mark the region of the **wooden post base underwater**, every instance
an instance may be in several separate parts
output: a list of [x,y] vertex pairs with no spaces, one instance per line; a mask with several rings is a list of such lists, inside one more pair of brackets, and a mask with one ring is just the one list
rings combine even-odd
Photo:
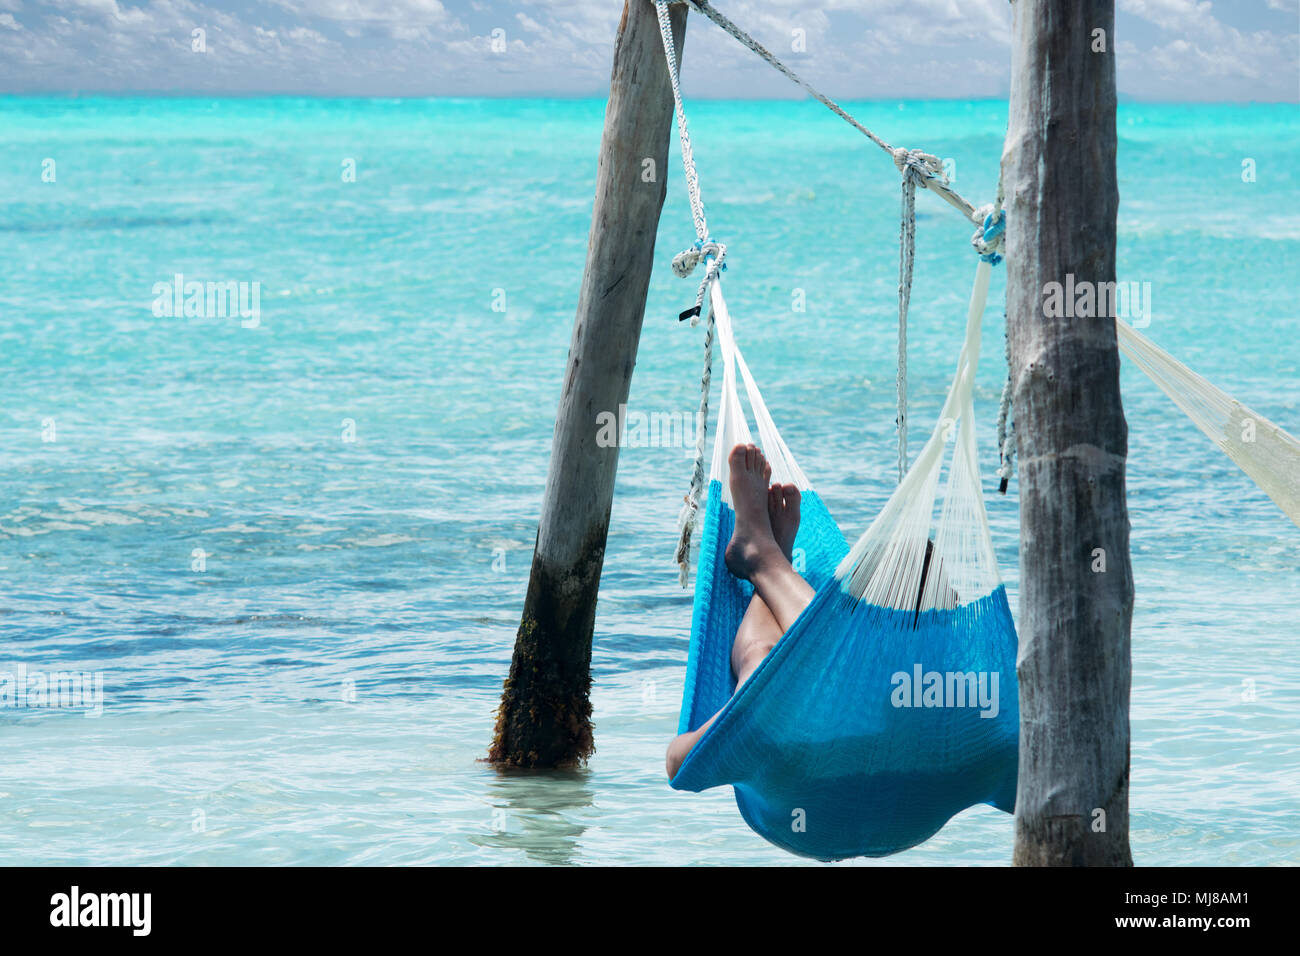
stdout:
[[1127,428],[1119,389],[1119,359],[1113,314],[1087,318],[1053,317],[1043,305],[1049,283],[1115,283],[1117,210],[1114,0],[1015,0],[1010,122],[1002,169],[1007,189],[1008,326],[1020,464],[1020,756],[1013,860],[1016,865],[1132,866],[1128,834],[1130,631],[1133,598],[1126,491]]
[[[613,497],[618,448],[598,445],[597,415],[616,410],[627,401],[645,308],[659,218],[666,191],[668,147],[673,118],[673,98],[654,5],[647,0],[627,0],[618,31],[600,155],[589,247],[559,407],[529,584],[509,675],[506,679],[488,760],[503,767],[560,768],[581,765],[594,750],[591,720],[590,667],[596,605]],[[687,7],[678,3],[671,12],[679,59],[684,39]]]

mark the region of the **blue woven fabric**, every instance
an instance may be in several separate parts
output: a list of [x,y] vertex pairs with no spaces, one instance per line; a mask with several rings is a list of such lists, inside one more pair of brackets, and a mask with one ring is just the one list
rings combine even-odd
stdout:
[[[1018,752],[1017,640],[1004,587],[953,610],[897,611],[848,600],[832,573],[849,548],[817,494],[805,492],[796,549],[803,552],[803,573],[818,593],[736,697],[729,663],[732,642],[753,589],[727,572],[722,555],[734,527],[734,511],[722,501],[720,482],[711,482],[698,563],[692,632],[679,733],[698,727],[725,705],[724,712],[692,750],[671,783],[675,789],[695,791],[731,784],[743,819],[765,839],[796,854],[826,860],[890,854],[924,842],[960,810],[984,802],[1009,812],[1014,808]],[[966,695],[982,679],[985,698]]]

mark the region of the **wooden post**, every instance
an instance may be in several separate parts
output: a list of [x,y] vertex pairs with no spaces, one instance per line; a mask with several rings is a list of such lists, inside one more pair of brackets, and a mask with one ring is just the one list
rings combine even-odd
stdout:
[[[1020,467],[1020,756],[1013,857],[1015,865],[1132,865],[1128,836],[1130,628],[1133,597],[1125,487],[1127,428],[1121,402],[1113,298],[1099,295],[1114,289],[1117,206],[1114,0],[1015,0],[1008,144],[1003,161],[1007,189],[1008,322]],[[1083,289],[1093,284],[1091,316]]]
[[[599,162],[589,247],[558,412],[530,579],[509,675],[506,679],[488,760],[508,767],[563,767],[581,764],[594,750],[590,716],[590,663],[595,611],[613,495],[618,448],[597,445],[597,415],[617,411],[627,400],[644,313],[658,222],[666,190],[668,147],[673,118],[673,99],[655,8],[651,0],[627,0],[618,31]],[[688,8],[676,3],[670,12],[680,61]]]

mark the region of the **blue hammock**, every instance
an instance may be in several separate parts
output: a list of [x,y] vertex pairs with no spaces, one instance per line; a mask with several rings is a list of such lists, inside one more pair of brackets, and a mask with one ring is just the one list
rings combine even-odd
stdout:
[[[781,440],[735,343],[719,280],[710,292],[724,362],[723,393],[699,548],[691,638],[679,732],[689,732],[723,710],[685,760],[670,785],[690,792],[731,784],[743,819],[762,837],[790,852],[822,860],[885,855],[917,845],[935,834],[955,813],[982,802],[1012,812],[1016,793],[1018,744],[1017,640],[1005,590],[997,576],[979,484],[970,398],[989,266],[981,262],[957,376],[933,436],[872,528],[851,548]],[[776,482],[792,481],[804,488],[794,564],[816,591],[815,598],[734,698],[731,644],[754,590],[729,573],[722,558],[736,521],[725,491],[725,452],[750,438],[735,385],[739,368]],[[933,517],[941,467],[951,457],[940,516]]]

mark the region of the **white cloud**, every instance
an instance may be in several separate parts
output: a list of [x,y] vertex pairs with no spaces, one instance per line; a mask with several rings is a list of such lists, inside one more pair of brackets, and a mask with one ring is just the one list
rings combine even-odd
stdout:
[[438,0],[282,0],[282,5],[301,15],[341,21],[398,23],[408,26],[424,26],[442,23],[450,19],[444,5]]
[[294,40],[319,44],[327,44],[328,42],[324,36],[318,32],[304,27],[296,27],[289,31],[288,36]]
[[[1125,69],[1144,73],[1148,83],[1157,89],[1198,88],[1209,92],[1215,80],[1244,80],[1232,91],[1244,98],[1279,98],[1285,77],[1290,76],[1289,87],[1293,90],[1299,65],[1296,57],[1297,37],[1280,35],[1264,30],[1247,31],[1225,24],[1215,15],[1213,4],[1207,0],[1119,0],[1119,9],[1161,29],[1166,36],[1135,57],[1127,57],[1123,62]],[[1268,3],[1272,9],[1287,9],[1277,0]]]
[[[0,10],[22,11],[0,18],[0,91],[95,89],[120,91],[315,92],[333,95],[604,94],[622,5],[615,0],[286,0],[244,5],[236,12],[206,0],[0,0]],[[1011,9],[1006,0],[721,0],[722,10],[818,87],[835,98],[1005,95],[1009,84]],[[1294,99],[1297,69],[1295,29],[1278,23],[1298,0],[1268,0],[1267,4],[1215,4],[1205,0],[1118,0],[1119,90],[1138,97],[1188,99]],[[799,90],[699,14],[690,13],[682,80],[690,96],[801,96]],[[205,27],[210,55],[201,63],[190,55],[190,30]],[[507,30],[506,52],[492,53],[488,34],[497,27]],[[804,46],[793,49],[796,30]]]
[[82,12],[103,17],[122,23],[140,23],[149,21],[152,15],[143,8],[130,8],[122,9],[115,0],[54,0],[53,6],[73,12]]
[[516,14],[516,19],[526,31],[540,35],[544,35],[548,32],[536,21],[522,12]]

